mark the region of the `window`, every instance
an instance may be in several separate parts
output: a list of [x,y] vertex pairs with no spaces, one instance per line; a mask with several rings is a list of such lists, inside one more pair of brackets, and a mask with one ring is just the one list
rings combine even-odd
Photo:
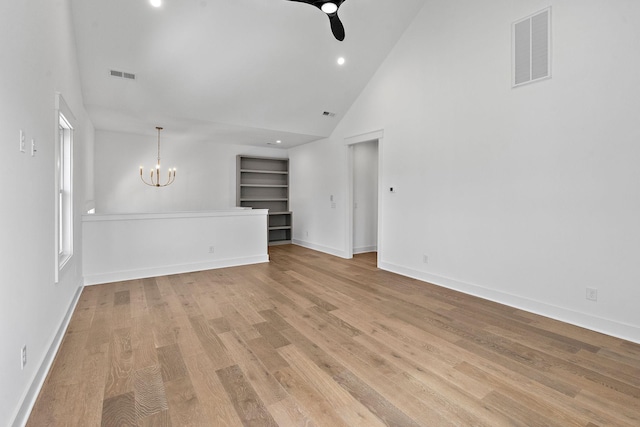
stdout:
[[56,219],[56,282],[58,281],[60,271],[73,255],[73,172],[73,124],[74,118],[62,97],[58,93],[56,109],[58,117],[58,123],[55,149],[56,175],[55,179],[56,205],[55,213]]

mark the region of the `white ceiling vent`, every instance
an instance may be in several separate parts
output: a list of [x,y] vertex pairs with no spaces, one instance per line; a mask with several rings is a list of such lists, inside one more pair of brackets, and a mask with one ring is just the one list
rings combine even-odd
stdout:
[[110,76],[114,77],[127,79],[131,80],[135,80],[136,79],[136,75],[134,73],[124,72],[125,71],[110,70]]
[[324,111],[323,114],[323,116],[330,117],[335,117],[336,114],[332,112],[326,111]]
[[512,73],[513,79],[512,83],[513,87],[529,83],[551,77],[551,50],[550,46],[551,32],[551,8],[547,8],[535,14],[518,21],[513,24],[512,29]]

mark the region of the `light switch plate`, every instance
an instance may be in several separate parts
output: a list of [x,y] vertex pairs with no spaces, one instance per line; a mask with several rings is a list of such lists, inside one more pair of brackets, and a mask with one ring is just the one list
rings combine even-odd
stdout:
[[20,130],[19,148],[20,152],[24,153],[26,151],[25,144],[25,135],[23,130]]

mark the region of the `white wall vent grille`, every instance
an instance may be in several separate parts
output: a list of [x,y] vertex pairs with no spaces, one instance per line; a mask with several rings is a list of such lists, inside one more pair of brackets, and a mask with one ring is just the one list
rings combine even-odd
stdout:
[[114,70],[110,70],[110,76],[114,77],[127,79],[131,80],[135,80],[137,76],[133,73],[126,72]]
[[551,7],[518,21],[512,25],[512,85],[514,87],[551,77],[551,50],[550,46],[551,34]]

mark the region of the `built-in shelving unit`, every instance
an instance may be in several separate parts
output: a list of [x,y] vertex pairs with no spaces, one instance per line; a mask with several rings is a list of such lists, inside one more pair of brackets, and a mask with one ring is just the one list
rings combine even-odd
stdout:
[[289,209],[289,159],[278,158],[256,157],[237,155],[237,206],[269,210],[268,221],[268,240],[270,245],[291,243],[292,229],[292,213]]

